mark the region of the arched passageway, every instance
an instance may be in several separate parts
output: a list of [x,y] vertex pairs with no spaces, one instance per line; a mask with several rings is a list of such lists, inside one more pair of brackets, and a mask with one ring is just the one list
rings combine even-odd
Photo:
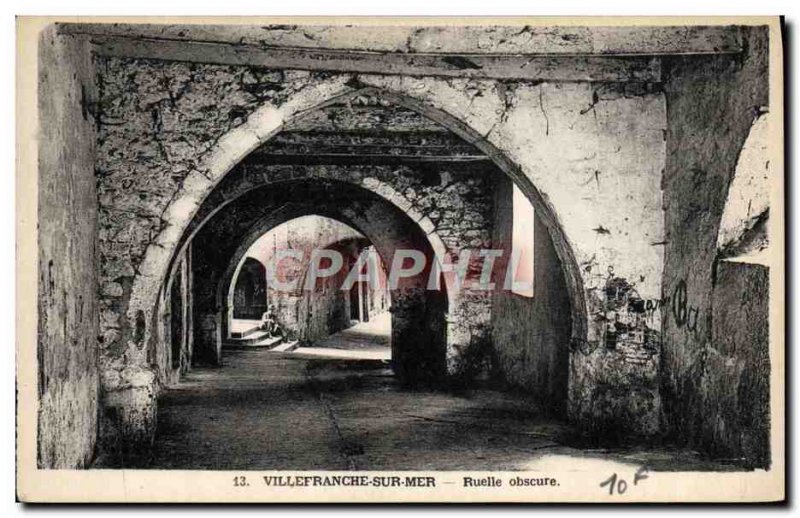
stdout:
[[[192,246],[194,277],[203,281],[195,284],[194,296],[195,336],[195,359],[198,364],[221,364],[223,342],[230,332],[227,328],[229,311],[227,294],[242,253],[262,234],[288,220],[310,214],[324,215],[346,223],[364,235],[376,248],[384,263],[391,263],[399,250],[414,250],[424,255],[426,264],[417,275],[399,278],[396,287],[391,289],[393,361],[397,372],[403,378],[434,381],[444,375],[446,347],[445,315],[448,299],[442,290],[428,290],[427,285],[435,254],[428,239],[418,226],[396,207],[366,189],[339,181],[312,181],[292,180],[258,187],[237,198],[215,214],[194,238]],[[304,283],[294,282],[301,294],[306,287]]]
[[[318,340],[353,325],[377,332],[375,346],[382,342],[387,345],[387,357],[391,357],[388,345],[391,339],[391,292],[389,288],[386,267],[375,247],[364,237],[340,239],[317,249],[324,259],[319,262],[324,267],[331,267],[334,260],[342,259],[342,268],[334,275],[318,278],[314,263],[307,263],[297,277],[299,286],[303,287],[301,313],[316,318],[310,320],[316,324],[316,329],[310,328],[301,340],[314,346]],[[379,327],[362,325],[374,320],[383,323]]]
[[[239,263],[229,285],[225,290],[226,275],[221,286],[227,298],[220,302],[228,318],[222,338],[224,348],[279,346],[281,350],[303,347],[305,352],[329,336],[350,327],[376,319],[382,326],[366,326],[374,337],[374,346],[385,345],[386,359],[390,358],[390,294],[385,266],[374,246],[358,231],[336,220],[316,215],[309,215],[292,219],[272,228],[257,238],[241,258],[241,246],[230,263]],[[261,279],[266,288],[264,309],[254,317],[237,315],[236,292],[248,262],[268,265],[269,269],[261,267]],[[278,325],[283,343],[278,342],[263,329],[262,316],[268,309]],[[341,268],[331,272],[334,260],[341,262]],[[256,234],[262,227],[256,226],[253,230]],[[319,255],[320,261],[312,260]]]
[[[86,466],[96,449],[123,459],[152,445],[158,412],[177,408],[159,404],[186,387],[198,406],[215,401],[228,411],[247,398],[202,397],[202,376],[219,375],[216,386],[246,393],[247,361],[218,365],[235,304],[225,295],[235,283],[236,258],[248,240],[292,218],[313,214],[335,218],[358,229],[386,259],[410,238],[443,273],[406,289],[410,303],[393,307],[396,371],[414,387],[435,378],[448,385],[534,397],[537,412],[565,415],[593,438],[661,436],[662,430],[723,456],[740,456],[769,467],[766,426],[750,433],[764,413],[749,413],[751,400],[763,408],[776,372],[764,363],[781,359],[767,352],[765,293],[747,288],[754,283],[781,295],[766,265],[740,261],[773,238],[767,231],[781,216],[763,203],[750,212],[735,193],[759,190],[734,169],[754,117],[774,110],[766,80],[771,44],[764,26],[624,28],[395,27],[389,33],[356,27],[327,27],[309,34],[303,27],[68,25],[50,26],[41,39],[40,110],[45,124],[39,159],[39,444],[41,467]],[[490,289],[463,289],[457,275],[461,268],[479,280],[490,257],[501,266],[515,250],[514,187],[533,208],[533,289],[505,289],[502,275],[489,271]],[[341,381],[314,377],[315,362],[294,363],[269,355],[270,370],[250,369],[275,382],[291,367],[309,393],[324,405]],[[215,431],[207,421],[174,429]],[[256,399],[268,400],[274,386],[260,385]],[[385,408],[409,408],[396,401],[374,397]],[[742,314],[726,309],[750,305],[759,309]],[[270,418],[287,409],[277,403],[269,408]],[[776,122],[768,140],[779,142]],[[439,408],[462,408],[451,400]],[[346,408],[351,417],[365,407]],[[290,40],[311,47],[289,48]],[[335,46],[347,39],[350,51]]]
[[[316,215],[335,219],[355,229],[373,245],[389,271],[414,272],[397,276],[390,290],[392,372],[408,387],[485,384],[524,392],[542,405],[539,411],[563,417],[567,409],[570,344],[585,341],[586,325],[580,277],[570,266],[575,262],[550,210],[527,180],[496,152],[488,154],[464,126],[412,100],[369,88],[333,99],[291,121],[234,165],[208,192],[183,226],[167,270],[169,279],[183,262],[191,263],[192,365],[198,367],[223,365],[223,345],[232,334],[231,319],[235,309],[229,294],[246,251],[261,235],[294,218]],[[535,282],[534,295],[520,295],[516,288],[514,185],[531,208],[527,227],[535,260],[527,279]],[[172,367],[159,339],[148,339],[148,354],[162,379],[175,383],[181,371]],[[305,305],[300,318],[310,318],[313,305]]]
[[[467,272],[477,277],[485,262],[479,249],[506,249],[508,257],[498,260],[499,267],[509,266],[512,214],[496,208],[511,205],[512,183],[485,154],[433,120],[366,89],[363,94],[340,99],[298,119],[236,166],[216,187],[199,208],[188,226],[183,242],[192,241],[193,253],[207,258],[226,250],[217,236],[210,238],[215,250],[200,253],[199,242],[212,232],[237,240],[239,257],[256,237],[288,217],[311,213],[329,215],[362,230],[375,244],[385,264],[391,265],[395,251],[408,244],[420,248],[429,260],[422,277],[436,264],[456,264],[465,250],[476,251],[468,259]],[[540,272],[541,295],[534,300],[503,307],[505,280],[497,267],[492,273],[499,290],[461,290],[450,271],[443,275],[449,301],[448,316],[435,317],[433,342],[443,338],[436,370],[460,378],[491,376],[503,378],[511,384],[535,390],[545,387],[558,408],[565,407],[567,375],[566,357],[569,338],[576,330],[565,316],[573,313],[572,294],[544,218],[537,213],[539,246],[544,252]],[[219,363],[222,342],[227,334],[224,301],[218,288],[213,310],[195,314],[197,363]],[[361,189],[371,197],[372,214],[348,205]],[[338,191],[327,198],[301,187],[300,178],[330,186],[327,192]],[[548,353],[532,353],[515,320],[533,320],[521,328]],[[416,317],[405,317],[409,304],[394,303],[393,320],[412,322]],[[216,281],[217,273],[210,274],[195,262],[208,287]],[[428,292],[425,278],[416,285],[419,292]],[[492,322],[493,307],[506,321]],[[210,299],[202,295],[195,298],[196,305]],[[504,342],[504,348],[492,348],[492,341]],[[395,325],[392,333],[402,333],[402,326]],[[278,212],[269,216],[267,207],[274,207]],[[391,223],[392,218],[407,220],[400,224]],[[429,301],[430,308],[443,305]],[[547,311],[556,305],[564,310]]]

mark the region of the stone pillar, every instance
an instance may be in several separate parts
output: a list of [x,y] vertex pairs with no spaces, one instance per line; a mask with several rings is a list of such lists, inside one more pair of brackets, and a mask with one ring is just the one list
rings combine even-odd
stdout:
[[102,465],[118,467],[134,467],[142,465],[146,460],[153,443],[156,426],[156,412],[157,384],[155,373],[147,367],[129,366],[121,370],[110,368],[104,370],[102,374],[102,390],[103,418],[100,432],[103,449]]

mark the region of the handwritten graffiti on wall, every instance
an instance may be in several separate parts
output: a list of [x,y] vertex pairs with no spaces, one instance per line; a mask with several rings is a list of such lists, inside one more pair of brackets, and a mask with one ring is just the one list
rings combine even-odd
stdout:
[[690,303],[688,295],[687,283],[684,279],[680,279],[675,285],[670,294],[664,296],[660,299],[644,299],[644,310],[647,314],[651,314],[663,308],[667,309],[666,315],[671,315],[677,328],[683,328],[692,333],[696,333],[699,318],[701,313],[700,308]]
[[[690,300],[686,279],[679,279],[672,288],[660,298],[642,298],[636,290],[636,283],[615,275],[613,267],[609,267],[606,275],[600,277],[600,285],[587,289],[595,321],[602,324],[603,333],[600,342],[607,349],[615,349],[619,343],[631,347],[654,351],[658,349],[660,339],[659,324],[653,322],[654,316],[661,310],[665,323],[671,317],[677,328],[685,330],[692,335],[697,335],[699,322],[702,316],[702,309]],[[572,339],[572,350],[580,350],[586,354],[595,348]],[[592,268],[589,264],[587,271]]]
[[687,283],[685,279],[680,279],[669,294],[665,295],[660,299],[645,299],[640,297],[633,283],[629,283],[625,278],[615,276],[611,267],[603,288],[604,302],[598,319],[604,322],[604,341],[606,348],[613,349],[620,343],[647,348],[654,348],[658,333],[648,325],[656,311],[666,309],[666,314],[672,317],[677,328],[683,329],[692,334],[697,334],[701,310],[689,300]]
[[688,303],[687,288],[685,280],[681,279],[676,285],[673,291],[671,302],[671,312],[678,328],[686,326],[686,329],[694,333],[697,331],[697,324],[700,311],[697,307]]

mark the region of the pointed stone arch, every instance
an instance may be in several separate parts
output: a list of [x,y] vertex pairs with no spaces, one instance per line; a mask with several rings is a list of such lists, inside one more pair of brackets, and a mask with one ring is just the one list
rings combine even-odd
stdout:
[[[574,252],[553,207],[523,171],[491,140],[492,126],[484,129],[485,120],[462,118],[455,114],[458,99],[452,99],[452,91],[422,89],[413,79],[360,75],[312,82],[304,89],[281,106],[266,105],[253,112],[244,124],[230,131],[220,139],[196,171],[191,172],[165,212],[165,228],[148,248],[133,285],[129,314],[133,315],[140,310],[147,314],[164,294],[163,288],[173,269],[175,257],[203,224],[189,230],[189,224],[203,200],[232,168],[258,146],[266,142],[286,125],[305,114],[346,98],[362,94],[374,94],[388,101],[415,111],[438,123],[484,152],[502,172],[506,174],[530,200],[550,235],[557,255],[562,265],[571,304],[573,341],[583,342],[587,340],[587,308],[582,278]],[[402,199],[387,192],[390,200]],[[424,216],[411,213],[417,217],[425,225]]]
[[[107,380],[119,379],[120,361],[124,361],[126,373],[137,373],[126,377],[126,384],[109,386],[116,399],[127,399],[128,384],[131,390],[151,394],[140,403],[124,404],[130,408],[131,418],[122,418],[121,429],[143,430],[154,418],[154,399],[161,377],[154,373],[159,345],[159,309],[164,303],[165,287],[172,275],[178,258],[186,252],[187,245],[202,226],[204,220],[192,225],[202,203],[230,171],[256,148],[266,142],[292,121],[312,111],[360,93],[373,93],[391,102],[415,111],[441,125],[485,153],[499,170],[514,182],[531,202],[550,236],[564,275],[570,306],[572,345],[593,340],[588,328],[588,310],[583,279],[572,244],[547,196],[533,184],[531,171],[525,170],[508,157],[515,156],[494,131],[502,119],[503,107],[494,105],[480,106],[481,114],[472,114],[468,110],[482,102],[467,93],[468,88],[457,81],[445,83],[431,78],[419,78],[364,75],[315,75],[307,76],[307,81],[282,102],[264,105],[249,114],[244,122],[221,136],[182,179],[161,215],[156,235],[147,241],[142,258],[136,266],[121,312],[124,356],[105,359],[103,369],[108,371]],[[495,82],[486,80],[483,88],[500,89]],[[388,190],[382,196],[397,199]],[[420,226],[426,225],[425,218],[419,217]],[[134,321],[136,330],[129,329]]]

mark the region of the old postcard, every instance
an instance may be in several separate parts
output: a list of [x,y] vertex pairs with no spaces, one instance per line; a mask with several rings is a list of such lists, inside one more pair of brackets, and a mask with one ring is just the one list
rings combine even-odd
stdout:
[[356,18],[23,18],[18,19],[18,307],[18,499],[33,502],[775,502],[785,499],[783,88],[780,18]]

